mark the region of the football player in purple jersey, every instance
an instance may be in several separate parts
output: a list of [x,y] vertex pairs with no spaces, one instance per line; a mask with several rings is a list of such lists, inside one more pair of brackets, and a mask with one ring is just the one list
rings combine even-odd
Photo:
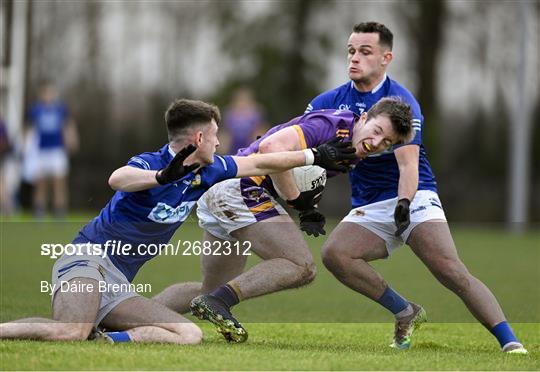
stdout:
[[[316,208],[322,189],[300,193],[292,176],[293,172],[289,171],[267,177],[249,177],[221,182],[213,187],[199,200],[197,212],[200,226],[204,229],[204,240],[218,246],[228,241],[249,241],[253,252],[264,260],[243,273],[247,257],[240,254],[223,256],[203,255],[202,259],[203,283],[179,283],[168,288],[154,298],[168,307],[182,313],[188,310],[189,299],[201,294],[191,302],[191,311],[200,318],[211,321],[229,342],[244,342],[247,338],[247,332],[231,313],[231,307],[243,300],[290,288],[306,285],[315,278],[316,268],[306,241],[292,219],[276,200],[278,196],[274,187],[274,183],[286,199],[288,204],[299,212],[301,230],[311,235],[324,234],[325,217]],[[246,148],[240,149],[237,155],[246,156],[254,154],[305,149],[323,143],[337,135],[353,143],[358,161],[372,154],[378,153],[397,143],[407,143],[413,135],[410,106],[398,99],[386,98],[359,116],[348,110],[325,110],[315,111],[273,128]]]

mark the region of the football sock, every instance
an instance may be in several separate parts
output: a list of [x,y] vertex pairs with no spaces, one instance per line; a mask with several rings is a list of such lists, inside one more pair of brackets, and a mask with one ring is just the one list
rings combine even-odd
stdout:
[[380,298],[376,301],[390,311],[397,317],[407,316],[412,312],[412,308],[408,301],[392,289],[389,287],[387,287]]
[[106,335],[111,338],[114,342],[114,343],[127,342],[131,342],[131,339],[127,331],[123,331],[119,332],[105,332]]
[[492,334],[496,337],[502,349],[507,344],[512,342],[519,343],[519,341],[514,334],[512,329],[506,320],[502,322],[497,324],[490,330]]
[[222,300],[227,306],[231,307],[239,303],[239,298],[236,292],[229,284],[225,284],[217,288],[217,289],[210,293],[210,295],[214,296]]
[[414,311],[412,306],[409,303],[406,308],[400,312],[396,314],[394,314],[397,319],[399,319],[407,317],[413,314]]

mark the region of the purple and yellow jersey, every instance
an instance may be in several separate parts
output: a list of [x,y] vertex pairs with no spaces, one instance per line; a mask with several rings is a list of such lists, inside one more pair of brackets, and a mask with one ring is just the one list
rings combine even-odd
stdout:
[[[298,134],[302,149],[314,147],[321,145],[336,137],[340,137],[350,141],[353,131],[354,124],[358,118],[352,111],[342,110],[317,110],[293,119],[286,123],[278,125],[272,128],[260,138],[247,147],[239,150],[236,155],[239,156],[247,156],[258,153],[260,144],[263,140],[282,129],[289,127],[294,128]],[[263,176],[261,177],[251,177],[242,179],[242,185],[246,187],[250,185],[255,186],[261,186],[265,188],[275,196],[277,195],[271,181],[270,177]],[[328,178],[338,174],[334,172],[328,172]]]
[[[413,117],[412,124],[417,134],[411,143],[419,146],[419,190],[431,190],[437,192],[436,181],[426,156],[426,152],[422,142],[422,135],[424,128],[424,120],[418,103],[412,94],[405,88],[395,81],[386,76],[381,83],[370,92],[359,92],[351,81],[335,89],[323,93],[313,99],[304,113],[309,113],[313,110],[328,109],[335,109],[350,110],[359,115],[368,110],[383,97],[396,96],[400,98],[411,106]],[[394,152],[398,145],[382,153],[370,155],[357,165],[349,174],[349,178],[352,191],[352,207],[354,208],[393,198],[397,196],[399,177],[399,169]]]

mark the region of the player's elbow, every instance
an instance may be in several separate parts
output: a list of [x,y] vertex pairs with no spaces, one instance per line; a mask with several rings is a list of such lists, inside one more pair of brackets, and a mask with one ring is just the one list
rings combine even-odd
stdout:
[[261,143],[259,147],[259,152],[262,153],[271,153],[283,151],[287,151],[287,150],[283,145],[283,144],[278,141],[274,139],[268,138]]
[[120,174],[119,170],[115,170],[111,175],[109,178],[108,183],[111,188],[116,191],[122,190],[123,183],[122,182],[122,178]]

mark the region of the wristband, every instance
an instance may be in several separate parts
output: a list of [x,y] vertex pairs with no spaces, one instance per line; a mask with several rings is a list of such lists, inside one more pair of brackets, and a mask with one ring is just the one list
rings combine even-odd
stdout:
[[312,149],[304,149],[303,152],[306,158],[305,165],[313,165],[315,160],[315,157]]

